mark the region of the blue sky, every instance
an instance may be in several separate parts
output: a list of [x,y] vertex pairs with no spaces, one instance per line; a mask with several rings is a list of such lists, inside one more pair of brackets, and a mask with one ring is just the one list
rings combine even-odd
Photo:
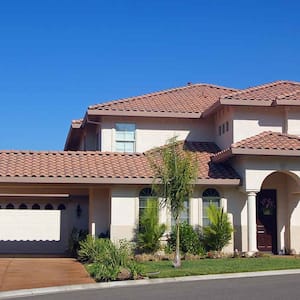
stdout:
[[271,0],[258,1],[190,0],[115,1],[89,0],[0,0],[0,100],[1,106],[0,149],[55,150],[62,150],[72,119],[82,118],[88,105],[111,100],[184,85],[188,82],[198,83],[203,82],[238,88],[243,88],[280,79],[300,81],[300,1],[288,0],[283,1]]

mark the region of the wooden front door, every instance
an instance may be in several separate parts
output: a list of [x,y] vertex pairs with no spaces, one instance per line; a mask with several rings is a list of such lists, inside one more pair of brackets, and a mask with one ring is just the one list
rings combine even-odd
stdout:
[[268,252],[277,253],[277,233],[276,214],[277,216],[276,209],[276,190],[261,190],[257,195],[257,201],[256,199],[257,207],[257,247],[259,251],[264,251]]

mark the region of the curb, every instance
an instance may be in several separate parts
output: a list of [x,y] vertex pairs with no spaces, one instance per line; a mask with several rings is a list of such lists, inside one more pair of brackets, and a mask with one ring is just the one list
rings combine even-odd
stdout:
[[291,275],[300,274],[300,269],[293,269],[289,270],[285,270],[263,271],[255,272],[233,273],[222,274],[204,275],[190,276],[169,278],[149,279],[117,282],[97,283],[85,284],[73,285],[50,287],[45,288],[27,289],[0,292],[0,299],[9,299],[19,297],[34,296],[67,292],[88,290],[95,289],[117,288],[148,285],[168,283],[187,282],[210,280],[231,279],[246,278],[257,277],[270,276],[287,275]]

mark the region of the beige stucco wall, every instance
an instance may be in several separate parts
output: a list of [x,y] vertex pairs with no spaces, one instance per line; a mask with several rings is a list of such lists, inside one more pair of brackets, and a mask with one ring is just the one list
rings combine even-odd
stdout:
[[300,135],[300,109],[296,107],[291,108],[287,109],[287,114],[286,112],[287,118],[287,133],[295,135]]
[[281,109],[265,107],[257,107],[259,108],[251,107],[236,107],[233,112],[233,143],[241,140],[258,134],[264,131],[269,131],[282,132],[284,127],[285,119],[285,112]]
[[[229,148],[233,141],[233,109],[227,106],[217,112],[214,116],[214,127],[215,143],[222,149],[224,149]],[[221,136],[219,133],[219,126],[220,126],[222,130],[223,125],[225,128],[225,133],[221,132]],[[226,122],[228,122],[229,127],[227,132],[226,128]]]
[[160,118],[149,118],[103,117],[101,127],[101,151],[115,151],[115,124],[125,122],[136,124],[136,152],[143,152],[154,147],[160,146],[165,144],[167,140],[177,135],[179,140],[202,141],[214,141],[214,128],[213,121],[209,119],[208,120],[192,119]]
[[106,188],[91,188],[89,194],[89,232],[94,235],[97,236],[108,233],[110,229],[110,204],[111,206],[110,197],[110,189]]
[[[242,214],[245,209],[246,196],[239,191],[237,187],[224,187],[209,186],[201,187],[197,186],[193,196],[190,200],[190,207],[189,212],[190,224],[196,228],[202,225],[202,194],[205,189],[209,187],[215,188],[219,191],[221,198],[221,204],[229,214],[235,230],[232,241],[225,249],[226,252],[232,253],[235,248],[245,251],[246,247],[245,241],[248,237],[242,236],[241,229],[244,225],[245,221]],[[141,186],[130,187],[128,186],[120,186],[111,188],[111,239],[116,242],[122,239],[133,240],[138,225],[139,201],[139,192],[145,187]],[[167,231],[170,231],[170,222],[171,218],[170,213],[166,208],[161,208],[159,214],[160,222],[168,225]]]

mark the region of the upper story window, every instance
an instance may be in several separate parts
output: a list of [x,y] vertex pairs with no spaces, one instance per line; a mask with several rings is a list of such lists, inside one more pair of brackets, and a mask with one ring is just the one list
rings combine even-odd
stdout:
[[202,211],[202,225],[205,226],[209,225],[209,219],[207,213],[207,209],[209,206],[210,205],[215,205],[216,207],[220,207],[220,197],[219,193],[216,189],[210,188],[209,188],[205,190],[202,195],[203,206]]
[[115,128],[116,135],[115,136],[115,150],[118,152],[135,152],[135,132],[136,128],[135,124],[129,123],[116,123]]

